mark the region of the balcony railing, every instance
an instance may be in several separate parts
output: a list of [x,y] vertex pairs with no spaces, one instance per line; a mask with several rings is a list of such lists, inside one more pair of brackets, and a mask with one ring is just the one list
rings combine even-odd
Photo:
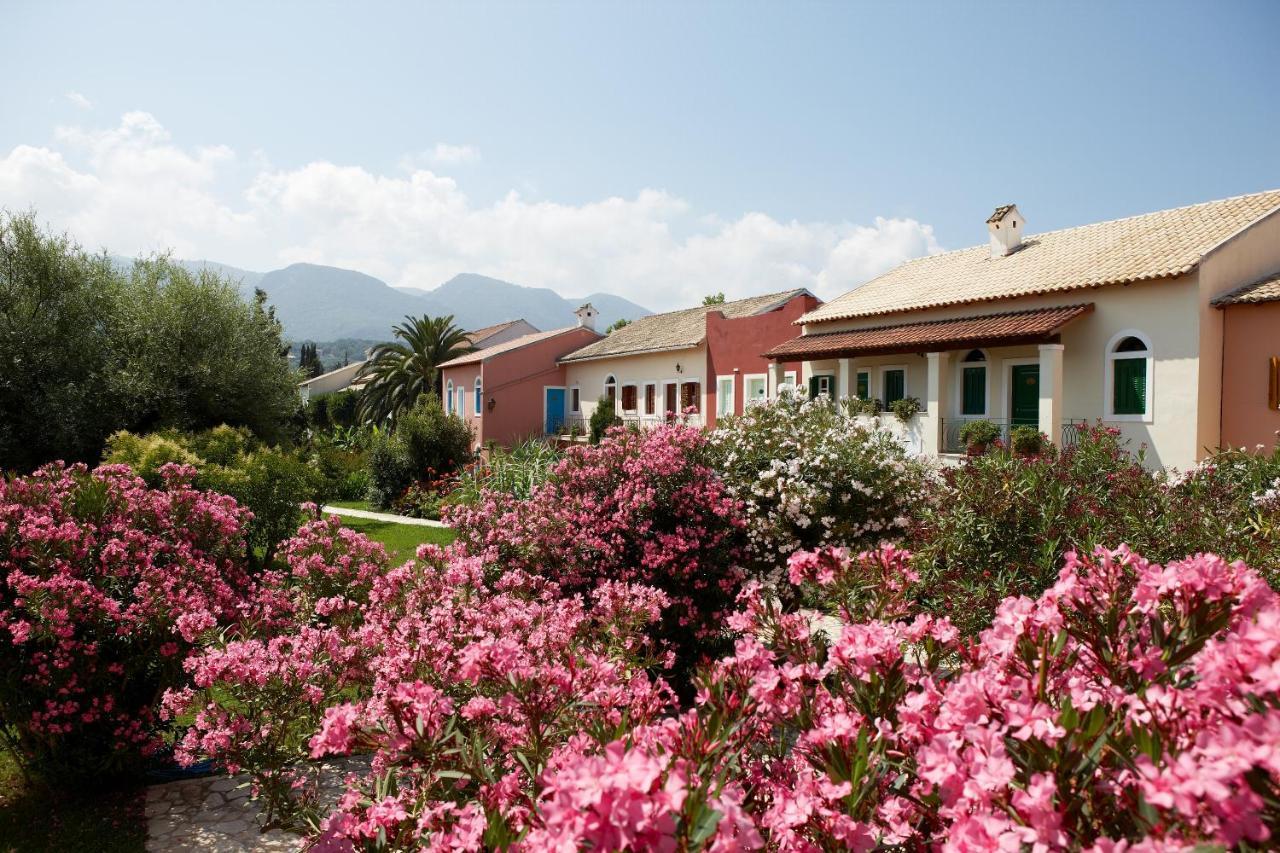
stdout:
[[[624,413],[620,415],[623,426],[641,429],[651,429],[673,420],[693,426],[702,426],[704,422],[703,416],[699,413],[668,416],[664,414],[645,415],[634,413]],[[560,435],[569,435],[575,432],[581,436],[590,432],[589,418],[580,414],[567,414],[559,431]]]
[[[999,440],[1006,445],[1010,442],[1010,432],[1014,424],[1007,418],[989,418],[967,417],[959,418],[942,419],[942,453],[965,453],[967,448],[960,435],[965,424],[973,421],[986,420],[996,425],[999,430]],[[1062,423],[1059,447],[1064,448],[1073,446],[1077,443],[1082,430],[1086,425],[1082,419],[1067,419]]]

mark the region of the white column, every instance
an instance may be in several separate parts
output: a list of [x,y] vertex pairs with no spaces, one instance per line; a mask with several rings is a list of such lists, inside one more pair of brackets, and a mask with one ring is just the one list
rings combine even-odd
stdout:
[[1063,392],[1063,360],[1064,346],[1060,344],[1041,344],[1039,350],[1039,430],[1056,444],[1060,444],[1063,416],[1062,396]]
[[848,399],[851,395],[850,391],[851,383],[851,359],[847,358],[842,358],[838,360],[837,376],[837,386],[835,390],[836,399],[841,400]]
[[947,391],[949,387],[947,376],[950,352],[929,352],[927,356],[927,386],[926,413],[922,419],[923,437],[923,449],[926,454],[937,455],[943,451],[943,422],[948,404]]
[[774,361],[769,364],[768,371],[768,383],[767,396],[771,399],[776,399],[778,395],[778,390],[783,381],[784,375],[783,366],[780,362]]

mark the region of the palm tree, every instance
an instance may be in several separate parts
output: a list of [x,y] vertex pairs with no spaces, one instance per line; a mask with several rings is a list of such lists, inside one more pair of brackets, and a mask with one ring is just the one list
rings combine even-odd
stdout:
[[443,317],[405,317],[405,322],[392,328],[397,341],[376,345],[356,376],[356,382],[365,382],[358,408],[360,418],[365,422],[379,423],[395,417],[413,406],[420,395],[430,392],[441,393],[438,365],[451,359],[474,351],[465,331],[455,325],[451,315]]

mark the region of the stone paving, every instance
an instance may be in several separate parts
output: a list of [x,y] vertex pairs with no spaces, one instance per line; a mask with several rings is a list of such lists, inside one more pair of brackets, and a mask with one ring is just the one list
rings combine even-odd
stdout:
[[[302,849],[299,835],[276,829],[264,833],[260,830],[261,814],[257,803],[249,798],[248,776],[242,775],[237,777],[214,776],[182,780],[148,787],[145,813],[148,827],[146,846],[147,853],[187,853],[193,851],[216,853],[290,853]],[[348,772],[367,770],[368,759],[353,758],[323,765],[320,790],[321,801],[333,804],[340,793],[342,780]]]

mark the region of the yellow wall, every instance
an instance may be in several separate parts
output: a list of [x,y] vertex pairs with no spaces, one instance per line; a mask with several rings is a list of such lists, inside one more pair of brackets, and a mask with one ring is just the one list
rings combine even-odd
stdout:
[[644,384],[650,382],[658,383],[656,398],[658,412],[662,410],[662,383],[667,382],[686,382],[696,380],[700,381],[700,411],[706,412],[707,388],[716,378],[705,376],[707,361],[705,344],[695,348],[569,363],[565,364],[567,389],[577,385],[581,388],[582,416],[589,419],[604,391],[604,383],[607,376],[614,375],[619,385],[634,384],[638,386],[638,406],[643,407]]

